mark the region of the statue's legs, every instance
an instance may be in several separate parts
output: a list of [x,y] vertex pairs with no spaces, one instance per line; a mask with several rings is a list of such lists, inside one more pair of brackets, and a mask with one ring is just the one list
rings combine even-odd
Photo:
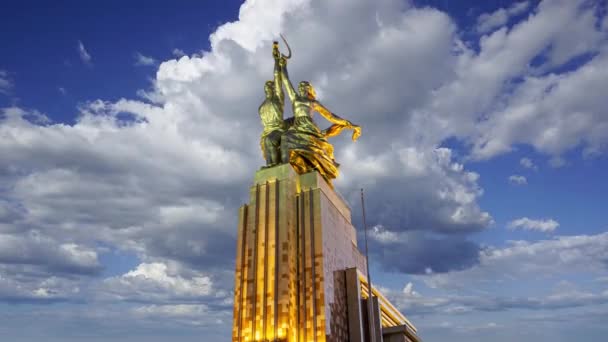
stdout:
[[280,155],[281,161],[282,163],[286,163],[290,162],[290,154],[289,156],[290,150],[289,145],[285,136],[284,134],[283,136],[280,145]]
[[273,166],[279,164],[281,161],[280,156],[281,156],[280,152],[280,148],[281,136],[283,132],[280,130],[275,130],[266,136],[264,140],[265,154],[265,158],[268,166]]

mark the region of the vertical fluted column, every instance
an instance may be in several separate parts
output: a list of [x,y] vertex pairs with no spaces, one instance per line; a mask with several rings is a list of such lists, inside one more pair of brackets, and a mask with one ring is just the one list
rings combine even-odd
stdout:
[[244,296],[246,281],[246,270],[247,266],[246,251],[247,225],[247,220],[248,206],[244,204],[239,210],[239,222],[237,236],[237,247],[235,267],[235,289],[233,321],[233,341],[239,342],[242,341],[243,323],[244,311],[245,305]]

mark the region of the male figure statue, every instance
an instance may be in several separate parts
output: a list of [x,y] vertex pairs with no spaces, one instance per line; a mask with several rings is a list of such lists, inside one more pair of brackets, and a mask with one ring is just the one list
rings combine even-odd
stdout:
[[280,147],[281,137],[285,130],[285,125],[283,117],[284,105],[284,94],[282,86],[281,71],[279,63],[282,57],[279,51],[278,42],[273,42],[274,72],[274,81],[266,81],[264,89],[266,97],[264,101],[260,106],[258,111],[263,125],[263,130],[260,143],[266,162],[266,167],[271,167],[282,163],[281,158]]

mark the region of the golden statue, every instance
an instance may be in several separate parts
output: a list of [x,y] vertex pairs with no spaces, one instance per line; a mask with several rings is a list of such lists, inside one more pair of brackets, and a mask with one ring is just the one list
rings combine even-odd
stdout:
[[[361,128],[331,112],[318,101],[313,87],[308,81],[299,82],[298,94],[290,82],[286,66],[288,60],[291,56],[291,49],[288,56],[283,55],[278,52],[278,45],[276,41],[273,45],[273,55],[275,59],[275,90],[277,79],[281,80],[292,103],[294,117],[281,125],[280,154],[280,162],[285,163],[289,162],[300,175],[314,170],[318,171],[331,186],[331,180],[337,177],[339,173],[339,164],[335,161],[333,147],[326,139],[338,135],[346,128],[353,130],[352,140],[356,141],[361,133]],[[333,124],[328,128],[321,131],[312,118],[315,111]],[[266,133],[266,121],[262,118],[265,128],[262,137],[269,137],[271,133]],[[274,132],[279,132],[279,125],[274,125]],[[263,144],[263,150],[266,156],[268,147],[265,151]],[[277,63],[280,71],[277,76]],[[290,47],[281,35],[288,48]],[[283,96],[282,90],[278,97]],[[274,114],[273,119],[279,116]],[[262,115],[262,107],[259,114]]]
[[281,163],[280,154],[280,147],[281,137],[286,128],[283,117],[284,105],[284,95],[281,82],[281,74],[279,62],[282,57],[278,49],[278,43],[274,41],[273,48],[273,56],[275,60],[274,71],[274,80],[266,82],[264,87],[266,98],[260,106],[258,111],[263,125],[263,130],[260,143],[266,162],[266,167],[271,167]]

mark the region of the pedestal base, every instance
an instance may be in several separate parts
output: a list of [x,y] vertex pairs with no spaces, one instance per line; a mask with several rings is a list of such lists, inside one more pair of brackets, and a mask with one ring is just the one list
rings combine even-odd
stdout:
[[[352,224],[350,208],[337,192],[332,189],[317,172],[298,175],[288,163],[276,167],[259,170],[255,175],[254,184],[250,189],[250,202],[240,207],[237,240],[233,332],[233,341],[350,341],[352,329],[363,331],[361,320],[356,325],[347,294],[347,269],[357,269],[357,277],[364,277],[362,271],[366,269],[365,259],[357,247],[355,229]],[[357,296],[361,298],[364,288],[358,285]]]

